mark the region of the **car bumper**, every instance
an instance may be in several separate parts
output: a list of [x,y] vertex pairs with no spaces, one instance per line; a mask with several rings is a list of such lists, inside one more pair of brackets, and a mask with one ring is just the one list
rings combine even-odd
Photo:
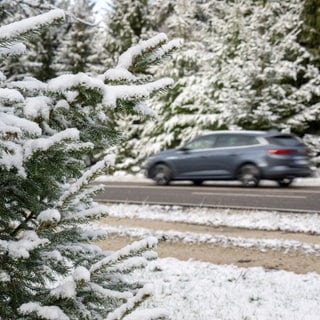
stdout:
[[265,168],[263,171],[263,177],[266,179],[273,179],[292,178],[305,177],[309,177],[313,175],[313,172],[311,168],[307,167],[300,167],[298,168],[292,167],[278,166],[280,167]]

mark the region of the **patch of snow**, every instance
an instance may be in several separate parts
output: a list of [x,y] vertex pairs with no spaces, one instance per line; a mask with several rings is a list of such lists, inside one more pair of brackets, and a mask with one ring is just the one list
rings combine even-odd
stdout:
[[266,320],[275,319],[290,320],[295,319],[318,320],[320,312],[320,275],[313,273],[305,275],[298,275],[290,272],[266,270],[260,267],[252,268],[239,268],[231,265],[220,266],[198,261],[181,261],[171,258],[153,261],[147,270],[136,270],[132,278],[150,283],[153,288],[153,295],[140,308],[157,307],[167,310],[170,319],[181,320],[195,320],[210,319],[221,320],[232,319],[236,320],[253,319]]

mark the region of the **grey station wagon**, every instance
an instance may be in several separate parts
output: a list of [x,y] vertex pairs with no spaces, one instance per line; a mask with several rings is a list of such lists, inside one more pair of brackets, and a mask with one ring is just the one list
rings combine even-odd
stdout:
[[240,180],[244,186],[253,187],[258,186],[261,179],[275,180],[282,187],[289,186],[296,177],[306,177],[311,175],[310,160],[307,148],[299,138],[292,134],[286,134],[275,131],[216,131],[197,138],[179,148],[161,152],[149,158],[145,167],[145,176],[152,179],[159,185],[167,185],[173,180],[189,180],[198,185],[207,180]]

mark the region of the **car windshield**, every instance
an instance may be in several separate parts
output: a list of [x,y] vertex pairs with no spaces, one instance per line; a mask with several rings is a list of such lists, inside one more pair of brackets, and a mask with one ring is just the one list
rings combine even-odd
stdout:
[[204,149],[213,148],[215,144],[216,138],[216,136],[212,135],[208,136],[205,136],[197,138],[194,140],[186,144],[183,148],[183,149],[190,150]]

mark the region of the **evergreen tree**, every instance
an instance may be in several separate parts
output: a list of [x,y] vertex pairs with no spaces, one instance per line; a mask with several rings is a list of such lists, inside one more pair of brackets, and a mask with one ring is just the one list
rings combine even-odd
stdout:
[[[89,184],[114,161],[112,155],[99,155],[101,160],[88,168],[84,155],[95,150],[95,145],[110,144],[112,139],[106,128],[108,109],[118,110],[119,105],[125,109],[172,83],[171,79],[141,81],[137,86],[129,85],[135,76],[131,71],[159,60],[165,54],[164,45],[168,40],[164,34],[159,35],[136,46],[120,56],[117,67],[97,77],[92,77],[84,73],[62,75],[47,82],[28,77],[14,82],[0,70],[0,186],[1,190],[0,207],[0,311],[1,319],[123,319],[150,294],[150,290],[137,282],[129,284],[122,278],[123,273],[145,265],[148,259],[155,256],[150,253],[156,245],[156,240],[152,238],[140,241],[113,253],[104,252],[91,243],[102,236],[101,232],[87,229],[89,222],[107,214],[107,207],[94,203],[93,196],[100,190],[99,186]],[[64,11],[56,9],[37,16],[0,27],[0,60],[4,61],[9,54],[20,54],[22,43],[32,33],[64,19]],[[143,318],[162,319],[166,317],[163,312],[148,313]],[[115,86],[109,83],[120,78],[123,84]]]
[[91,71],[91,58],[95,51],[94,43],[93,40],[98,31],[98,29],[93,19],[93,9],[94,3],[86,0],[81,0],[70,4],[68,10],[76,18],[66,24],[66,28],[65,35],[59,46],[58,51],[54,56],[55,60],[55,66],[57,73],[61,72],[68,72],[72,73],[87,72]]
[[150,28],[148,0],[114,0],[111,5],[109,18],[107,22],[108,37],[106,43],[108,50],[108,52],[113,58],[115,62],[121,53],[140,41],[142,37]]
[[[45,81],[57,75],[54,64],[57,51],[65,32],[66,24],[60,24],[49,28],[44,28],[33,34],[29,37],[27,45],[28,49],[26,53],[22,56],[13,55],[4,62],[4,69],[8,77],[14,77],[33,76],[42,81]],[[39,14],[57,6],[65,9],[69,0],[37,0],[32,2],[26,1],[13,0],[13,1],[8,2],[4,10],[6,13],[6,19],[1,22],[4,23],[8,23],[30,17],[34,15]]]
[[[112,2],[109,14],[106,20],[104,47],[107,49],[103,51],[109,55],[101,60],[106,60],[106,64],[111,63],[116,60],[121,52],[127,49],[131,46],[142,41],[149,35],[155,35],[151,31],[151,23],[149,9],[150,5],[148,0],[140,0],[136,1],[130,0],[117,0]],[[112,115],[113,121],[113,126],[124,133],[123,139],[112,151],[117,154],[116,161],[116,169],[126,169],[131,167],[131,171],[135,171],[135,167],[131,165],[135,163],[136,145],[139,140],[145,123],[153,112],[148,107],[145,103],[140,103],[128,112],[118,114],[118,113]],[[141,78],[147,77],[149,72],[140,68],[134,72],[140,73]],[[139,83],[140,77],[137,79],[132,79],[132,83]],[[144,112],[142,110],[147,111],[148,115],[141,116]],[[113,84],[117,84],[117,79]]]
[[268,1],[254,2],[249,6],[245,7],[235,3],[233,9],[235,13],[228,17],[229,25],[234,23],[236,14],[238,28],[234,42],[236,50],[233,56],[228,56],[223,68],[230,71],[224,81],[223,87],[220,92],[222,103],[230,111],[225,114],[229,123],[248,129],[266,129],[275,128],[293,131],[302,135],[306,132],[313,132],[320,111],[318,102],[320,97],[318,88],[320,79],[319,69],[313,64],[313,56],[303,47],[299,43],[297,37],[302,27],[301,14],[304,5],[299,1],[284,1],[280,3],[276,1]]

